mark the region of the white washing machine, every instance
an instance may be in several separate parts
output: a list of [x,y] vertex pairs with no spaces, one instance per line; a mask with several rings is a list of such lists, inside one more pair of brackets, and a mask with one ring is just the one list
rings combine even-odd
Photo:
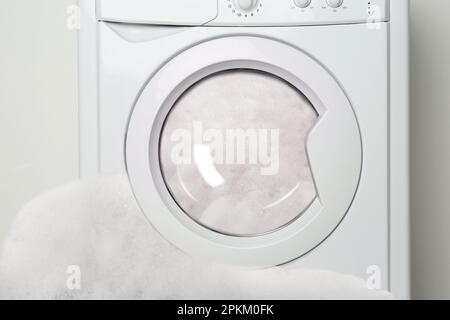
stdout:
[[81,0],[82,18],[80,37],[80,154],[82,175],[127,173],[137,200],[150,223],[169,241],[184,251],[200,258],[235,265],[258,268],[285,265],[292,267],[334,270],[367,279],[376,288],[391,289],[400,299],[409,297],[408,182],[408,0],[184,0],[174,1],[152,0]]

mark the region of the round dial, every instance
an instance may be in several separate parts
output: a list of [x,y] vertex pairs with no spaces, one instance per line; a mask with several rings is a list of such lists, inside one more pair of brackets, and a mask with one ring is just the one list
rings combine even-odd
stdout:
[[297,7],[302,8],[306,8],[311,4],[312,0],[294,0],[294,3]]
[[327,0],[327,2],[328,6],[334,8],[338,8],[343,4],[343,0]]
[[248,13],[249,13],[257,9],[260,2],[260,0],[234,0],[234,5],[237,10],[241,12]]

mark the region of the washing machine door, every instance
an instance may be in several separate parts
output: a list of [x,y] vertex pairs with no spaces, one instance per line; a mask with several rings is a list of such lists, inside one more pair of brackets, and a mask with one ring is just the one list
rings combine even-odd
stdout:
[[279,265],[293,260],[307,253],[319,245],[336,229],[350,208],[358,187],[362,164],[362,144],[357,120],[348,98],[336,80],[321,64],[299,49],[277,41],[264,38],[236,36],[207,41],[188,49],[169,61],[151,78],[137,101],[130,118],[126,142],[126,161],[129,178],[139,204],[154,227],[168,240],[187,253],[219,262],[258,267]]

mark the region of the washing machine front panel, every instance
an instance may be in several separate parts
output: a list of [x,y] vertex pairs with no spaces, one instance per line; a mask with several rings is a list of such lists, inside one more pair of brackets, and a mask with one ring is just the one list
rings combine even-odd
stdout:
[[369,1],[353,0],[215,0],[211,1],[197,0],[174,0],[170,1],[152,0],[129,0],[125,2],[121,0],[96,0],[97,8],[97,18],[102,21],[119,22],[138,24],[190,26],[282,26],[315,25],[350,24],[372,22],[384,22],[389,21],[389,0],[373,0]]
[[96,0],[96,15],[98,19],[104,21],[123,22],[137,24],[174,25],[179,25],[183,26],[190,25],[194,26],[201,25],[210,21],[217,17],[217,1],[191,0],[174,0],[170,1],[156,0]]
[[[360,178],[362,159],[361,138],[357,121],[350,103],[344,92],[334,78],[316,61],[298,49],[276,41],[258,37],[236,36],[207,41],[189,49],[169,61],[149,82],[138,100],[130,119],[126,147],[127,170],[138,201],[152,224],[169,240],[188,253],[223,262],[252,266],[271,266],[288,262],[310,251],[330,235],[344,217],[352,203]],[[242,167],[246,174],[253,172],[235,193],[249,188],[260,192],[251,202],[251,197],[240,196],[245,202],[242,208],[234,198],[226,199],[226,188],[218,198],[226,202],[217,201],[209,192],[198,192],[208,200],[199,205],[195,202],[196,194],[192,202],[182,203],[179,193],[185,182],[199,181],[206,179],[179,179],[180,167],[172,163],[169,155],[173,153],[172,136],[177,129],[186,129],[176,121],[191,125],[195,117],[194,109],[220,128],[227,121],[220,116],[242,115],[257,118],[257,112],[263,117],[270,117],[270,103],[261,107],[259,100],[249,101],[249,88],[242,87],[244,105],[231,103],[232,97],[221,103],[217,100],[217,91],[238,85],[246,76],[254,86],[264,82],[272,88],[279,86],[280,93],[295,101],[294,108],[304,109],[301,116],[293,114],[292,120],[304,121],[300,131],[291,130],[286,136],[298,141],[292,160],[302,162],[292,164],[293,171],[304,165],[305,169],[294,177],[303,175],[303,182],[313,181],[314,188],[310,187],[303,204],[292,202],[285,217],[281,213],[259,226],[264,195],[271,190],[279,191],[272,182],[265,185],[255,181],[255,169],[261,169],[260,165]],[[214,161],[214,156],[200,145],[198,154],[206,160],[206,170],[215,168],[212,177],[221,170]],[[235,167],[226,172],[235,186],[239,185],[239,178],[246,179]],[[287,171],[280,175],[278,171],[270,180],[289,186],[296,181],[283,178]],[[184,173],[188,177],[193,174],[202,175],[200,166],[194,161]],[[199,101],[209,94],[214,102],[207,113]],[[213,217],[202,221],[205,206],[212,205]],[[280,105],[275,117],[289,113],[289,106]],[[218,86],[223,89],[208,89],[209,85]],[[246,123],[237,121],[239,125],[245,129]],[[238,227],[230,225],[229,221],[237,222]],[[225,182],[218,177],[213,183]],[[252,211],[246,207],[249,203],[253,205]],[[289,151],[284,162],[289,163]],[[189,195],[190,191],[186,189],[183,196]],[[260,191],[255,188],[258,184],[262,186]],[[290,129],[288,125],[278,130]],[[219,219],[213,215],[219,211]],[[240,224],[238,219],[243,219],[245,223]],[[237,205],[233,211],[233,201]],[[289,189],[283,196],[289,195]]]

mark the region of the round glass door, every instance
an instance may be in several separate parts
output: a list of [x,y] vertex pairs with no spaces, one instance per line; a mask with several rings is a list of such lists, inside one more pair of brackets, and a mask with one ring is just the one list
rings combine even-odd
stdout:
[[160,143],[160,162],[165,184],[174,200],[187,215],[200,224],[219,233],[238,236],[254,236],[275,231],[297,219],[310,205],[317,195],[307,155],[306,143],[308,134],[316,122],[318,114],[307,98],[289,83],[269,73],[245,69],[224,71],[209,76],[192,85],[176,102],[165,120]]
[[127,172],[137,201],[150,222],[166,239],[187,253],[223,263],[262,267],[283,264],[303,255],[322,243],[337,227],[350,208],[358,188],[361,174],[363,152],[358,122],[348,97],[334,77],[315,59],[299,49],[275,40],[248,36],[234,36],[209,40],[187,49],[171,59],[151,77],[141,93],[131,114],[127,132],[125,151]]

